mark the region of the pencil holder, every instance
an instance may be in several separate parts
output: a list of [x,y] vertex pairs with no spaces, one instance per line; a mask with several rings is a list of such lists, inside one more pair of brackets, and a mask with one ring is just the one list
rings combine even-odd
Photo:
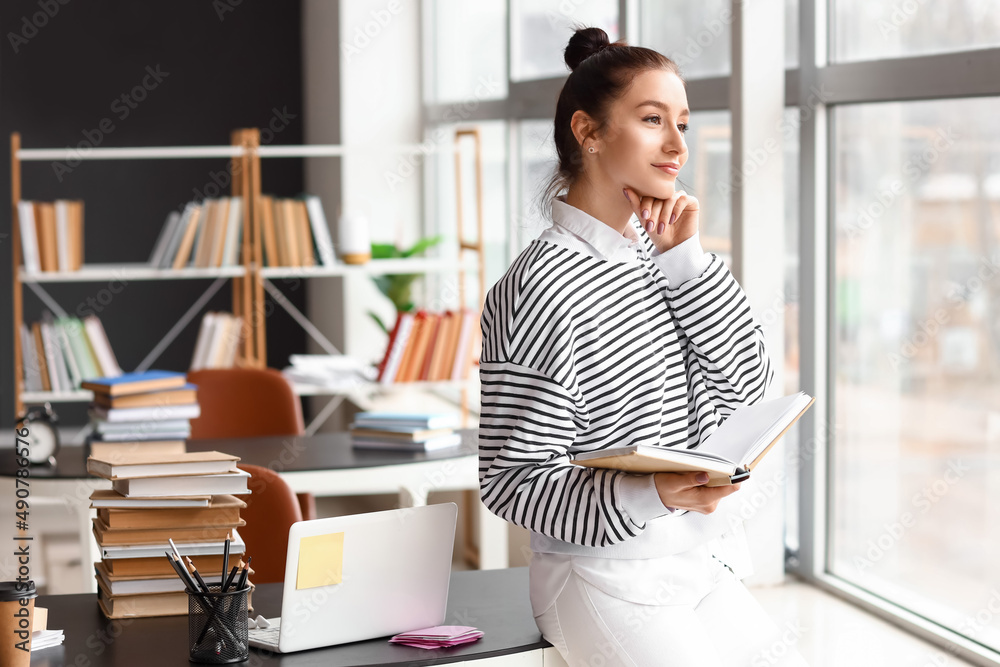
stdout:
[[248,594],[251,586],[223,593],[219,585],[210,585],[208,593],[187,589],[189,606],[189,629],[190,661],[209,664],[221,664],[242,662],[248,659]]

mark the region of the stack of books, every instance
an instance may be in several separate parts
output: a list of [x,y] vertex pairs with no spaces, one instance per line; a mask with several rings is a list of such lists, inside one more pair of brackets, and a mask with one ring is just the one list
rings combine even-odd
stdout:
[[120,375],[121,371],[101,321],[94,314],[83,317],[55,317],[48,311],[44,311],[41,320],[31,324],[21,323],[20,333],[24,388],[28,391],[68,392],[79,388],[84,380],[102,377],[112,377]]
[[352,447],[360,449],[385,449],[401,451],[433,451],[458,446],[462,441],[461,434],[453,432],[460,422],[457,413],[404,413],[382,412],[360,412],[355,417],[355,421],[350,424]]
[[161,455],[171,451],[184,454],[186,440],[190,435],[190,420],[201,415],[194,385],[187,383],[185,373],[157,370],[86,380],[81,386],[92,391],[95,396],[90,408],[91,425],[94,432],[88,440],[91,455],[102,456],[133,453],[154,446]]
[[418,381],[459,381],[469,379],[471,366],[477,341],[476,334],[479,330],[477,312],[468,308],[449,310],[437,314],[420,308],[415,312],[399,312],[382,361],[378,367],[378,382],[385,384]]
[[101,561],[94,564],[100,608],[107,618],[183,615],[188,613],[188,602],[183,583],[166,556],[172,541],[182,556],[189,557],[202,578],[208,582],[222,579],[226,539],[230,537],[229,554],[231,564],[235,564],[246,548],[236,529],[246,524],[239,516],[246,504],[234,496],[247,494],[249,474],[237,468],[238,457],[218,452],[161,453],[154,448],[141,453],[98,457],[91,455],[87,460],[88,473],[111,481],[112,489],[95,491],[90,497],[91,507],[96,509],[93,532],[101,551]]

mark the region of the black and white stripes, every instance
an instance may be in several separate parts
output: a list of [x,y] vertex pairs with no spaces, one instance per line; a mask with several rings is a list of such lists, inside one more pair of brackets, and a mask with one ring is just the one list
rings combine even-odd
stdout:
[[640,231],[646,251],[639,262],[611,262],[539,239],[532,241],[487,294],[481,321],[483,340],[480,367],[482,409],[479,430],[481,500],[498,516],[549,538],[587,547],[606,547],[641,534],[647,521],[630,513],[625,485],[630,473],[586,468],[569,463],[573,453],[635,443],[689,447],[698,446],[740,404],[760,401],[773,376],[762,331],[752,315],[745,294],[721,259],[713,253],[704,273],[673,287],[650,257],[653,249],[648,236]]

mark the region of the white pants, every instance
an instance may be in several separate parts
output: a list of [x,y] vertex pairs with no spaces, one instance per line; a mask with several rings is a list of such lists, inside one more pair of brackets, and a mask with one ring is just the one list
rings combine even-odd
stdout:
[[[609,559],[534,552],[528,569],[534,619],[544,638],[555,646],[570,667],[778,667],[809,667],[795,647],[802,629],[793,623],[779,628],[741,581],[753,568],[731,556],[731,536],[724,536],[680,554],[650,559]],[[736,564],[735,571],[722,557]]]

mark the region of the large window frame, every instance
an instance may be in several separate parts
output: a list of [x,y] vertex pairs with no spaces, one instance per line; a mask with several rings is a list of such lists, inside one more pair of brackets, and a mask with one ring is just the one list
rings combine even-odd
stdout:
[[[836,434],[830,426],[830,415],[834,414],[833,358],[829,328],[835,320],[834,265],[833,184],[830,179],[833,129],[832,107],[848,104],[1000,95],[1000,47],[870,61],[832,62],[833,0],[800,0],[798,26],[786,26],[799,32],[798,67],[785,70],[785,107],[799,107],[799,165],[785,165],[799,173],[799,316],[800,388],[818,399],[800,421],[796,471],[798,486],[798,550],[788,553],[786,571],[871,612],[939,646],[959,658],[980,665],[1000,667],[999,653],[832,574],[829,570],[829,462]],[[477,102],[464,121],[507,120],[510,211],[519,211],[521,206],[517,174],[520,163],[519,122],[550,117],[565,76],[526,81],[510,80],[515,49],[510,48],[514,16],[509,2],[506,28],[508,95],[503,99]],[[687,90],[691,108],[703,111],[731,109],[732,75],[689,79]],[[639,0],[619,0],[619,21],[625,40],[637,44]],[[424,124],[428,129],[447,122],[455,104],[424,104]],[[511,256],[516,255],[514,220],[508,220]],[[733,217],[733,236],[742,234],[742,218]],[[733,48],[732,72],[739,71],[739,49]]]

